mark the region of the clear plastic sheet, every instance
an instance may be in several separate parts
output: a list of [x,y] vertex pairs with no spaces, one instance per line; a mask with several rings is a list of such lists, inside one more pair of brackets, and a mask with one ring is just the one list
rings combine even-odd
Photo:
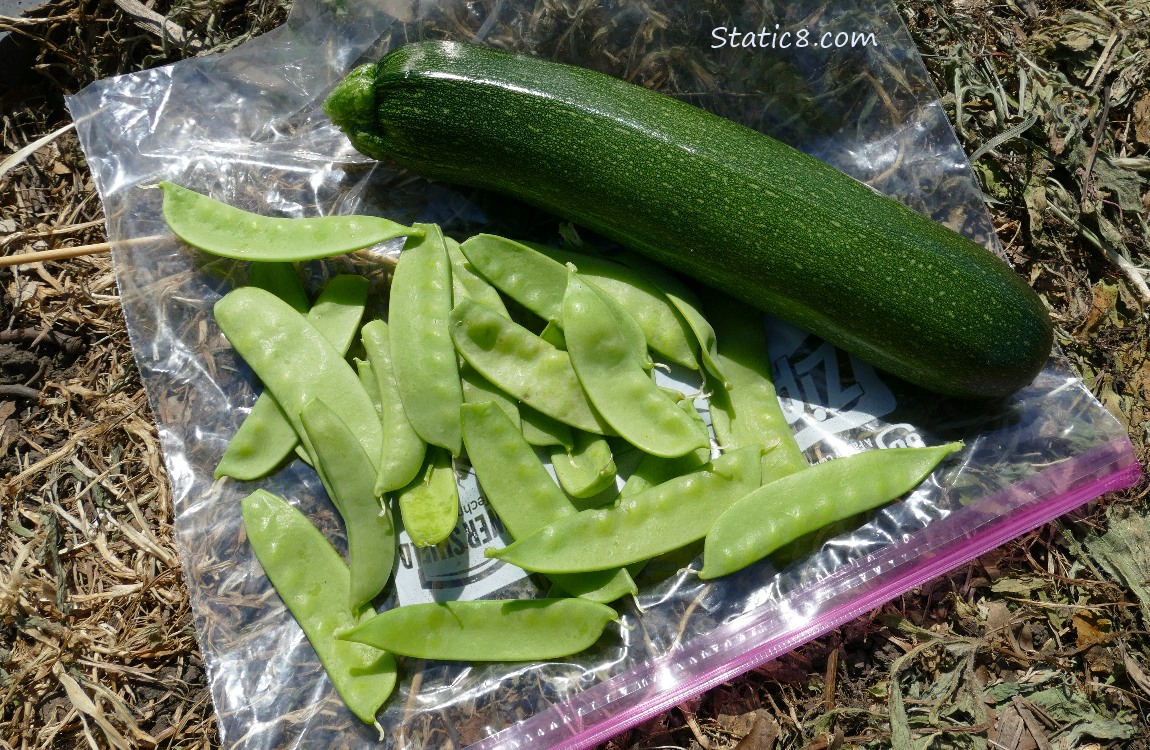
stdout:
[[[406,0],[297,0],[286,26],[223,54],[100,82],[68,100],[105,206],[119,286],[135,354],[159,426],[175,504],[177,539],[225,748],[586,747],[710,686],[750,668],[1111,489],[1134,482],[1140,471],[1125,433],[1056,355],[1034,383],[1005,402],[974,409],[912,388],[790,326],[766,319],[777,386],[792,428],[811,462],[868,449],[963,439],[967,446],[942,474],[861,526],[832,529],[812,540],[780,571],[767,562],[705,585],[687,569],[691,555],[647,567],[637,599],[621,604],[622,622],[591,651],[560,663],[519,665],[404,663],[401,685],[378,717],[382,731],[362,724],[343,708],[301,632],[278,601],[244,540],[238,500],[259,485],[304,508],[337,545],[342,544],[340,524],[313,472],[300,462],[257,483],[212,482],[213,466],[258,394],[258,384],[215,327],[210,307],[247,273],[243,264],[194,252],[166,232],[154,183],[167,179],[259,213],[293,216],[359,212],[440,224],[457,238],[483,231],[555,242],[558,222],[496,196],[434,183],[358,156],[321,113],[322,98],[350,67],[420,37],[471,40],[591,67],[676,96],[779,137],[1000,252],[979,191],[909,36],[891,5],[849,0],[771,4],[496,0],[417,2]],[[387,272],[368,253],[305,265],[314,287],[330,274],[353,270],[376,280],[374,304],[386,290]],[[530,595],[533,583],[525,578],[490,596]],[[796,46],[801,32],[831,47]],[[844,34],[861,38],[862,45],[832,46]],[[724,26],[739,42],[718,47]]]

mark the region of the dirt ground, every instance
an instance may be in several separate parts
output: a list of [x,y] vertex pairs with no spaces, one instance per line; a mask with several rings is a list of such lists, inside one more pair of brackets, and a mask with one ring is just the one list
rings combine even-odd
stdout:
[[[218,746],[214,716],[173,541],[171,504],[154,425],[130,350],[109,257],[100,253],[0,270],[0,748],[208,748]],[[605,748],[1018,748],[1150,748],[1150,491],[1143,484],[1109,495],[770,663],[616,737]],[[1093,393],[1126,426],[1144,466],[1150,463],[1150,376],[1147,272],[1150,258],[1150,6],[1145,1],[901,0],[899,5],[981,181],[1002,242],[1022,274],[1041,293],[1056,324],[1058,342]],[[24,39],[35,59],[30,83],[0,87],[0,255],[101,244],[106,240],[101,205],[61,98],[98,78],[228,47],[283,23],[287,0],[234,3],[53,0],[24,18],[0,18],[0,29]],[[34,151],[25,147],[54,132]]]

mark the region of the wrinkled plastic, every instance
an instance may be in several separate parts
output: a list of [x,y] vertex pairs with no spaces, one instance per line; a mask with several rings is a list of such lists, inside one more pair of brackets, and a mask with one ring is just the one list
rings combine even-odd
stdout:
[[[777,389],[793,431],[811,462],[862,450],[963,439],[967,447],[911,496],[857,523],[837,526],[774,559],[705,585],[693,575],[691,553],[650,565],[638,579],[640,595],[621,604],[622,620],[593,650],[555,664],[455,665],[406,660],[400,686],[379,715],[380,730],[360,723],[342,706],[298,627],[276,598],[244,539],[238,500],[260,486],[297,503],[340,546],[343,532],[314,472],[299,460],[265,481],[212,481],[214,464],[257,396],[260,387],[217,330],[211,304],[246,277],[245,264],[206,256],[179,243],[163,226],[157,182],[170,180],[250,210],[286,216],[371,212],[404,222],[437,222],[455,238],[485,230],[523,239],[558,240],[558,223],[495,196],[428,182],[358,155],[321,113],[322,98],[349,68],[405,41],[428,37],[477,41],[591,67],[661,90],[778,136],[1001,253],[977,186],[909,37],[891,5],[835,0],[754,7],[740,3],[532,3],[526,0],[430,3],[297,0],[286,26],[223,54],[96,83],[68,101],[106,210],[121,297],[136,357],[158,424],[176,512],[176,535],[225,748],[340,747],[588,747],[690,696],[763,662],[1105,492],[1135,482],[1140,474],[1129,439],[1057,355],[1034,383],[1004,402],[971,407],[916,390],[792,327],[767,319]],[[313,289],[333,273],[356,271],[373,279],[377,312],[388,274],[369,252],[305,265]],[[855,48],[780,47],[781,33],[833,40],[839,32],[873,34],[873,44]],[[530,595],[533,583],[487,570],[490,596]],[[742,31],[737,45],[717,47],[719,26]],[[464,500],[474,501],[474,478],[463,476]],[[373,252],[396,253],[396,242]]]

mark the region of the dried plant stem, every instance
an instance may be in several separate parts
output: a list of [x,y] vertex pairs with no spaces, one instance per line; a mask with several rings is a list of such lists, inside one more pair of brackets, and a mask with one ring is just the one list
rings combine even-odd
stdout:
[[154,235],[144,237],[127,239],[117,243],[105,242],[79,246],[5,256],[0,257],[0,267],[13,266],[19,266],[109,252],[114,244],[131,245],[140,244],[165,239],[168,235]]
[[30,387],[18,384],[0,384],[0,398],[10,399],[8,398],[37,399],[40,397],[40,391]]
[[0,179],[12,169],[20,164],[32,154],[65,133],[74,128],[74,124],[70,123],[36,140],[17,151],[0,163]]
[[20,240],[28,239],[37,240],[80,231],[104,224],[103,218],[80,223],[49,227],[41,232],[15,232],[0,239],[0,247],[4,247]]
[[189,51],[197,51],[203,47],[201,40],[190,38],[185,29],[137,0],[115,0],[116,5],[129,15],[141,29],[157,35],[164,39],[169,39],[181,46],[186,45]]

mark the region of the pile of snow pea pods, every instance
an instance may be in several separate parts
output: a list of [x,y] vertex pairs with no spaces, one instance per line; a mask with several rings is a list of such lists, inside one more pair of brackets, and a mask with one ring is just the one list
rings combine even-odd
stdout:
[[[213,309],[220,329],[265,387],[220,459],[215,476],[255,482],[297,457],[313,466],[346,526],[347,561],[305,515],[285,499],[258,489],[241,501],[248,541],[273,585],[307,636],[348,708],[369,724],[395,686],[398,657],[474,661],[547,661],[588,649],[619,616],[610,603],[638,592],[633,577],[651,559],[703,541],[703,580],[742,570],[808,533],[897,499],[918,485],[961,444],[870,451],[809,466],[789,430],[772,384],[761,314],[723,295],[709,293],[705,306],[684,281],[639,256],[599,256],[573,241],[574,249],[560,249],[481,234],[459,243],[431,224],[402,225],[376,217],[272,218],[249,213],[170,183],[163,183],[165,220],[177,237],[208,253],[250,261],[249,283],[227,293]],[[548,598],[437,603],[396,607],[377,614],[373,605],[388,586],[397,555],[396,510],[413,545],[430,546],[446,541],[460,519],[455,468],[464,460],[473,468],[487,503],[514,541],[486,554],[548,579]],[[386,320],[364,320],[370,284],[359,276],[334,276],[311,302],[292,263],[343,253],[405,237],[390,286]],[[701,392],[689,395],[660,385],[654,372],[667,365],[697,371]],[[640,457],[623,477],[615,459],[636,450]],[[706,395],[710,428],[694,404]]]

